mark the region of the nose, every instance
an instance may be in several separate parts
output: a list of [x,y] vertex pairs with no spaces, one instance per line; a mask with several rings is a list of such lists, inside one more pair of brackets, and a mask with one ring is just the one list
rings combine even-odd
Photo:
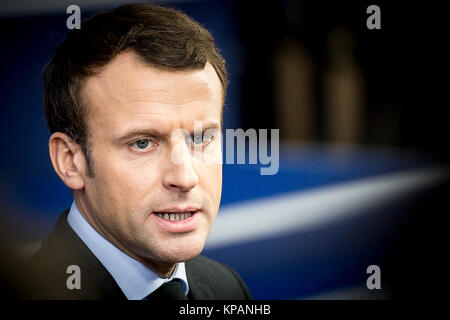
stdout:
[[183,151],[188,153],[183,155],[183,161],[174,161],[174,159],[168,159],[168,166],[165,174],[163,180],[163,184],[165,188],[175,191],[182,192],[186,192],[190,190],[196,186],[199,181],[197,173],[193,166],[191,157],[187,148]]

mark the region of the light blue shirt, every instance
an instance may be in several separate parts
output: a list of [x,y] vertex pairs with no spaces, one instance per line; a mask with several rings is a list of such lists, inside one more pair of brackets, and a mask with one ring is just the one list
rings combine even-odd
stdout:
[[185,270],[185,266],[184,262],[178,263],[171,277],[166,279],[162,278],[149,268],[140,262],[132,258],[120,250],[102,236],[87,222],[79,211],[74,201],[67,218],[68,223],[76,233],[112,276],[128,300],[141,300],[165,283],[174,279],[179,279],[183,290],[187,296],[189,288]]

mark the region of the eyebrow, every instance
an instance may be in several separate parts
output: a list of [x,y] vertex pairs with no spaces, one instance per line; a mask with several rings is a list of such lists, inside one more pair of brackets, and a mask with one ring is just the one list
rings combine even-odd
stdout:
[[202,132],[203,132],[209,129],[220,129],[220,124],[216,122],[208,121],[204,121],[206,122],[202,122]]
[[[147,128],[145,129],[132,129],[128,131],[124,134],[116,139],[118,141],[121,143],[127,142],[138,136],[151,137],[161,139],[170,139],[171,133],[164,133],[155,129]],[[205,121],[202,125],[202,132],[211,129],[220,129],[220,125],[215,122]],[[192,134],[194,131],[183,128],[188,131]]]
[[131,129],[121,136],[116,139],[118,141],[122,143],[123,142],[127,142],[135,137],[140,136],[150,137],[157,138],[168,138],[168,134],[166,134],[154,129]]

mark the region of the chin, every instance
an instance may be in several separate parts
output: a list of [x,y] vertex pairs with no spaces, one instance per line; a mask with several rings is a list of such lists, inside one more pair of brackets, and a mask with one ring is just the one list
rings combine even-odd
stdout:
[[148,249],[153,251],[154,255],[158,260],[169,263],[175,263],[187,261],[192,259],[198,256],[202,251],[204,247],[206,241],[206,237],[200,236],[202,237],[196,236],[198,237],[182,237],[178,239],[174,239],[162,242],[157,248]]
[[171,263],[175,263],[188,261],[195,258],[200,254],[203,249],[204,245],[198,245],[182,248],[165,248],[159,252],[158,256],[159,260],[164,262]]

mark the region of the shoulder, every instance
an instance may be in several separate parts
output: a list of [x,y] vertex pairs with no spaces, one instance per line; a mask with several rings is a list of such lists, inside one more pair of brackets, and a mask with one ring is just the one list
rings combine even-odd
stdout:
[[186,263],[186,271],[190,287],[195,295],[197,289],[203,289],[204,297],[198,297],[201,299],[238,299],[242,300],[251,299],[251,295],[246,285],[237,272],[227,265],[213,260],[202,255],[201,255],[187,262]]
[[[117,298],[122,299],[123,295],[111,276],[100,262],[87,247],[84,243],[76,234],[67,223],[67,215],[68,211],[64,211],[59,218],[53,230],[47,238],[43,241],[40,249],[26,262],[32,281],[28,290],[31,299],[113,299]],[[80,288],[70,288],[67,283],[76,272],[79,272],[80,282]]]

